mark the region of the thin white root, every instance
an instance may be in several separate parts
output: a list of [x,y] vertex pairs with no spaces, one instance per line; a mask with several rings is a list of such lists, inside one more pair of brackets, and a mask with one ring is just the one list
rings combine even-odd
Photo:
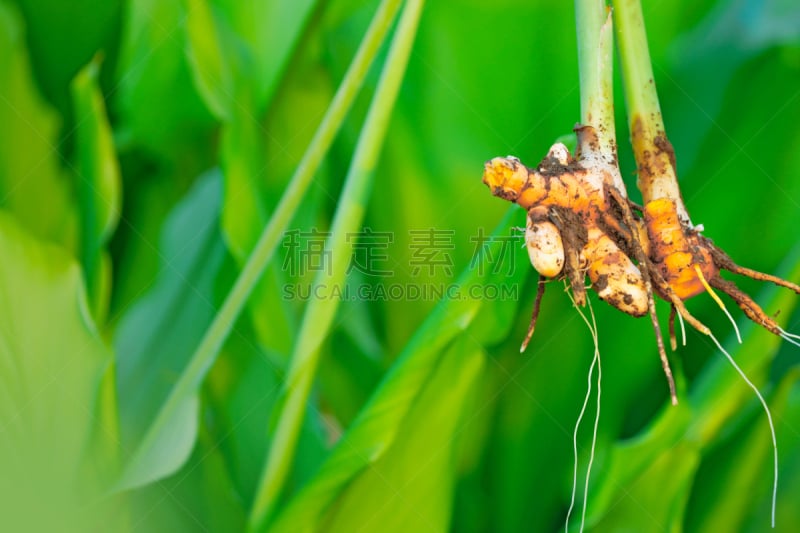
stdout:
[[738,326],[736,322],[725,306],[720,298],[708,283],[699,266],[695,263],[694,268],[701,282],[708,293],[714,300],[727,316],[734,328],[737,338],[739,344],[742,344],[742,340]]
[[687,345],[687,341],[685,323],[683,318],[681,314],[677,312],[677,316],[679,321],[681,332],[682,340],[682,344],[684,347]]
[[732,316],[729,312],[726,307],[723,306],[722,309],[726,315],[733,326],[734,330],[736,334],[738,343],[741,344],[743,343],[738,326],[736,322]]
[[800,335],[791,333],[786,331],[781,328],[779,328],[782,334],[788,336],[788,337],[800,340]]
[[578,451],[577,436],[579,428],[590,398],[592,389],[592,379],[591,379],[597,358],[594,356],[587,376],[588,386],[587,390],[573,433],[573,448],[574,464],[572,490],[570,502],[565,521],[565,531],[569,532],[569,520],[575,503],[577,487],[578,465]]
[[782,338],[786,341],[796,346],[800,347],[800,342],[782,333],[780,336]]
[[772,497],[771,520],[771,527],[775,529],[775,521],[778,478],[778,452],[776,435],[773,421],[770,410],[765,400],[757,388],[749,379],[737,364],[732,357],[722,346],[710,331],[708,334],[718,348],[726,357],[747,384],[755,393],[762,405],[767,416],[772,439],[774,460],[774,477]]
[[778,328],[780,333],[780,337],[792,344],[796,346],[800,347],[800,335],[793,334],[786,331],[779,327]]
[[585,480],[581,526],[580,531],[583,532],[585,525],[590,475],[593,464],[595,453],[599,423],[601,408],[601,381],[602,373],[599,349],[598,332],[595,315],[591,304],[591,300],[587,298],[587,300],[592,321],[593,331],[593,338],[595,349],[594,359],[597,361],[597,381],[596,414],[594,423],[591,448],[590,449],[590,457]]
[[[573,448],[574,462],[572,490],[570,503],[565,520],[565,531],[569,532],[569,519],[575,503],[577,487],[578,465],[578,448],[577,439],[578,431],[592,392],[592,376],[596,365],[597,367],[597,384],[596,415],[594,423],[589,462],[585,478],[580,531],[583,532],[585,525],[589,480],[595,452],[600,413],[601,377],[602,376],[599,351],[598,332],[595,315],[592,308],[590,299],[587,299],[591,320],[591,324],[579,307],[574,306],[589,329],[594,343],[594,353],[587,377],[587,392],[573,432]],[[575,305],[572,295],[568,293],[570,298]]]

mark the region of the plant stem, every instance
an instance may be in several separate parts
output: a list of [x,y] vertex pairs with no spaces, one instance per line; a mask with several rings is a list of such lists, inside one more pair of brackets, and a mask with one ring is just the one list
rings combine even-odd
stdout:
[[653,80],[653,75],[641,6],[639,0],[614,0],[615,19],[622,63],[627,106],[631,114],[636,113],[642,114],[646,120],[644,125],[652,132],[656,133],[664,130],[660,107]]
[[[626,188],[620,172],[617,158],[613,100],[613,24],[611,14],[605,4],[605,0],[575,0],[578,44],[581,100],[581,117],[584,125],[591,127],[576,129],[580,154],[579,158],[584,167],[595,170],[585,176],[586,183],[590,183],[600,191],[606,192],[609,183],[621,200],[620,206],[625,224],[632,228],[634,258],[638,263],[647,295],[648,309],[655,335],[659,354],[670,388],[672,403],[678,404],[669,363],[666,355],[655,305],[651,278],[647,266],[647,256],[635,226],[633,214],[628,204]],[[602,181],[597,181],[597,175],[603,176]]]
[[613,0],[615,21],[619,45],[632,145],[638,168],[638,183],[645,204],[662,197],[675,201],[681,222],[692,227],[683,202],[676,176],[674,152],[666,136],[651,64],[640,0]]
[[603,0],[575,0],[581,107],[581,124],[592,126],[595,130],[599,143],[595,150],[607,154],[614,154],[616,160],[616,151],[612,77],[613,71],[613,38],[611,18]]
[[353,246],[347,235],[357,230],[363,219],[379,155],[409,58],[424,0],[408,0],[404,7],[374,98],[371,104],[361,132],[334,218],[326,249],[331,250],[332,269],[319,271],[311,294],[328,294],[322,298],[311,300],[306,309],[292,356],[285,386],[286,395],[258,486],[248,525],[250,531],[258,531],[264,528],[280,496],[285,478],[292,464],[297,440],[320,355],[320,347],[331,326],[339,301],[334,295],[335,288],[344,282],[347,265],[351,258]]
[[627,198],[627,191],[618,166],[613,95],[613,23],[610,11],[606,6],[604,0],[575,0],[581,103],[581,124],[590,128],[576,129],[578,144],[579,157],[585,164],[594,168],[611,180],[612,185],[622,196]]
[[363,81],[389,30],[402,0],[383,0],[377,11],[341,84],[323,119],[269,222],[265,227],[247,261],[222,305],[180,377],[143,438],[122,477],[121,486],[129,485],[125,481],[151,451],[164,427],[169,424],[187,397],[194,393],[213,363],[239,315],[273,255],[282,235],[304,198],[305,193],[344,120],[350,107],[362,85]]

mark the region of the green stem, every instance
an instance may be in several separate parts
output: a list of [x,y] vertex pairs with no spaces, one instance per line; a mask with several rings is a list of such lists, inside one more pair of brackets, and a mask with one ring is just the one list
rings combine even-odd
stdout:
[[[609,182],[621,197],[627,198],[627,190],[619,169],[616,145],[613,99],[613,23],[610,11],[605,4],[605,0],[575,0],[578,41],[581,100],[581,117],[584,124],[592,127],[577,129],[581,163],[586,168],[600,172],[590,172],[585,178],[589,184],[594,174],[604,175],[603,183],[594,186],[605,187]],[[668,380],[673,404],[677,404],[672,375],[664,347],[656,310],[650,273],[643,265],[647,265],[647,256],[637,230],[635,221],[629,205],[623,200],[621,207],[623,215],[622,221],[630,228],[634,243],[632,257],[639,264],[646,293],[649,314],[654,331],[659,354]],[[637,163],[641,154],[637,153]],[[640,165],[640,179],[642,174]]]
[[223,304],[180,377],[142,440],[123,475],[121,485],[126,486],[125,480],[137,466],[151,451],[164,427],[168,425],[187,397],[194,393],[213,363],[239,315],[273,255],[282,235],[304,198],[305,193],[344,120],[349,109],[362,85],[364,79],[390,28],[400,4],[400,0],[383,0],[377,11],[337,92],[278,205]]
[[674,153],[666,135],[652,69],[640,0],[613,0],[615,24],[617,32],[633,151],[638,165],[638,182],[645,204],[660,198],[667,198],[675,201],[679,215],[685,224],[691,225],[680,192],[674,166]]
[[575,0],[581,103],[581,125],[590,127],[576,129],[579,157],[586,166],[591,167],[605,175],[622,196],[627,197],[627,191],[619,169],[617,151],[613,97],[613,23],[610,11],[605,4],[605,0]]
[[654,80],[642,11],[639,0],[614,0],[615,18],[621,60],[623,68],[623,75],[627,107],[630,116],[641,115],[644,120],[644,126],[654,135],[659,132],[663,132],[664,127],[659,102],[655,87]]
[[331,250],[332,269],[320,271],[315,279],[312,293],[322,297],[310,301],[303,317],[285,385],[285,398],[258,486],[248,525],[250,531],[259,531],[263,529],[275,508],[293,460],[297,440],[320,355],[320,347],[330,328],[339,302],[335,292],[345,280],[346,269],[352,254],[352,244],[348,239],[348,234],[357,231],[363,219],[379,155],[409,58],[424,0],[408,0],[404,8],[375,94],[362,129],[334,218],[326,249]]
[[606,154],[616,154],[615,129],[613,99],[613,35],[611,18],[603,0],[575,0],[581,106],[581,124],[593,127],[600,143],[594,150]]

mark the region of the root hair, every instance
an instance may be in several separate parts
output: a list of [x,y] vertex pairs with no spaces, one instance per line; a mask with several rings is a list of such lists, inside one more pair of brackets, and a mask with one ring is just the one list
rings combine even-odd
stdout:
[[778,451],[776,435],[773,420],[768,405],[758,389],[750,380],[738,365],[730,354],[726,351],[710,331],[708,335],[716,345],[719,350],[723,353],[734,368],[746,383],[754,392],[762,405],[766,414],[771,434],[773,448],[774,464],[774,475],[772,496],[771,519],[771,526],[775,529],[775,521],[778,478]]
[[578,449],[577,438],[580,425],[587,408],[592,390],[592,376],[597,366],[596,386],[597,384],[596,409],[590,453],[584,484],[580,531],[583,532],[585,525],[587,506],[590,475],[593,464],[595,453],[601,408],[601,379],[602,375],[596,318],[591,304],[591,300],[587,299],[591,321],[586,316],[580,307],[576,304],[572,294],[568,294],[574,306],[589,329],[594,345],[594,353],[587,377],[587,391],[573,431],[573,450],[574,464],[572,490],[570,503],[565,520],[565,531],[569,532],[569,520],[575,504],[578,480]]

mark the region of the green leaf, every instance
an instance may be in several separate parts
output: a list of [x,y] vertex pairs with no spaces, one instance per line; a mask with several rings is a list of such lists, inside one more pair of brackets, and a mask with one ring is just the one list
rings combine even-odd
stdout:
[[257,482],[259,472],[251,466],[260,461],[269,442],[269,434],[265,429],[269,424],[270,413],[279,395],[280,385],[279,370],[271,359],[258,349],[253,333],[245,320],[241,326],[237,325],[237,333],[230,336],[209,373],[203,388],[203,397],[208,406],[206,418],[210,430],[220,442],[220,449],[225,459],[238,492],[244,502],[251,502]]
[[259,121],[253,118],[251,109],[238,106],[230,111],[235,115],[235,119],[223,125],[221,133],[220,159],[224,176],[224,206],[222,216],[222,226],[229,248],[234,256],[242,262],[254,246],[267,219],[264,197],[264,171],[266,167],[261,138],[262,133]]
[[99,58],[96,58],[73,79],[71,90],[76,115],[81,118],[77,126],[78,178],[78,194],[80,199],[81,257],[90,301],[96,319],[102,323],[109,303],[111,278],[110,262],[105,247],[118,223],[121,209],[121,194],[120,171],[103,98],[98,85]]
[[[698,443],[682,439],[683,432],[691,419],[692,413],[684,401],[677,406],[667,407],[663,415],[646,432],[632,440],[618,443],[610,449],[608,458],[595,465],[594,481],[589,488],[589,501],[587,513],[587,523],[593,527],[610,530],[631,526],[634,530],[673,530],[681,524],[693,477],[700,460],[700,448]],[[580,516],[573,516],[573,523],[580,521]]]
[[[222,5],[216,10],[222,23],[231,25],[237,34],[229,38],[240,45],[241,61],[232,61],[231,68],[237,71],[236,79],[242,81],[235,103],[227,116],[220,133],[220,160],[225,178],[223,229],[230,250],[241,266],[255,246],[275,203],[298,164],[297,154],[305,152],[314,131],[307,126],[316,122],[323,115],[331,97],[330,81],[318,64],[320,52],[314,47],[305,46],[288,69],[281,62],[288,63],[294,39],[299,37],[306,13],[296,5],[282,13],[270,13],[282,10],[279,3],[250,4],[217,2]],[[297,327],[290,311],[282,306],[281,283],[285,276],[279,269],[279,263],[268,267],[250,299],[250,311],[261,345],[267,350],[288,357]],[[257,42],[264,34],[274,41],[276,34],[285,37],[280,44],[276,42],[265,48]],[[314,204],[304,199],[303,217],[315,217]],[[268,84],[270,112],[262,118],[263,100]],[[280,83],[282,90],[272,98],[272,93]],[[262,72],[266,77],[255,79]],[[280,30],[272,27],[282,23]]]
[[[189,53],[196,85],[215,116],[223,122],[220,135],[220,162],[225,178],[225,187],[222,225],[229,248],[241,266],[253,249],[273,207],[274,197],[299,162],[294,155],[303,151],[312,132],[306,125],[317,121],[329,99],[327,78],[314,80],[307,75],[295,76],[294,85],[285,89],[267,118],[262,118],[264,109],[271,105],[278,86],[288,82],[284,73],[316,2],[311,0],[289,4],[269,2],[254,3],[206,0],[190,0],[188,21]],[[266,270],[251,299],[251,316],[263,348],[288,356],[296,328],[281,305],[280,282],[282,277],[274,265]],[[320,92],[314,81],[323,81],[325,92]]]
[[[196,390],[175,392],[175,382],[185,369],[198,341],[216,311],[213,299],[216,277],[226,256],[218,224],[221,185],[219,173],[213,172],[203,177],[171,214],[165,227],[161,251],[164,262],[159,280],[152,290],[134,305],[121,320],[115,335],[115,345],[118,355],[118,384],[123,440],[126,450],[138,449],[124,471],[120,487],[135,487],[165,476],[179,468],[188,457],[196,438],[198,401]],[[176,409],[155,428],[154,419],[168,398],[174,398]],[[150,442],[142,442],[142,436],[149,427]]]
[[[797,452],[800,447],[800,433],[786,430],[793,421],[800,420],[800,386],[796,382],[790,392],[783,413],[783,430],[779,429],[779,449],[780,471],[776,523],[790,525],[800,523],[800,510],[796,504],[796,495],[800,489],[800,456]],[[761,506],[762,513],[753,513],[750,522],[763,529],[764,517],[768,511],[766,506],[771,502],[767,501]]]
[[186,0],[188,16],[187,24],[189,41],[188,53],[193,69],[194,80],[208,107],[217,118],[223,121],[232,120],[236,106],[254,110],[254,114],[261,114],[270,103],[283,77],[284,71],[317,4],[317,0],[305,0],[288,4],[281,2],[242,2],[227,0]]
[[[353,244],[347,236],[359,230],[366,210],[385,136],[413,46],[424,1],[412,0],[404,6],[383,67],[379,84],[371,104],[352,159],[326,244],[332,256],[330,268],[318,271],[313,284],[316,298],[311,300],[305,310],[291,359],[286,381],[286,399],[280,408],[273,443],[268,452],[249,522],[250,529],[262,529],[274,510],[282,491],[286,475],[290,468],[304,414],[304,410],[317,369],[322,342],[329,333],[340,298],[334,294],[345,282],[348,264],[353,253]],[[380,7],[389,6],[388,1]]]
[[[707,444],[713,436],[723,431],[727,424],[739,411],[742,405],[752,400],[752,391],[732,368],[722,354],[716,354],[714,361],[697,380],[690,394],[690,399],[696,412],[696,417],[692,424],[689,436]],[[756,324],[748,321],[742,328],[743,344],[738,347],[732,337],[725,345],[729,353],[733,355],[741,368],[757,386],[767,382],[772,361],[784,341],[782,339]],[[779,309],[788,316],[798,304],[798,297],[789,291],[775,286],[764,287],[756,301],[766,302],[765,309]],[[786,279],[797,279],[800,274],[800,243],[787,256],[781,271],[786,272]]]
[[[115,60],[123,0],[108,0],[101,2],[93,0],[73,0],[69,2],[58,0],[16,0],[27,22],[29,47],[37,80],[41,85],[43,94],[53,103],[64,116],[70,117],[70,84],[76,75],[98,51],[102,50],[112,64]],[[76,124],[80,123],[82,116],[78,114]]]
[[[784,0],[753,1],[746,0],[736,2],[718,2],[701,22],[674,40],[672,57],[675,64],[674,82],[684,94],[689,95],[692,101],[680,108],[670,107],[668,111],[676,117],[675,124],[681,129],[683,150],[679,153],[684,162],[693,162],[695,157],[705,153],[702,149],[702,140],[710,133],[716,136],[719,125],[714,123],[723,107],[725,93],[739,88],[734,76],[747,61],[771,48],[785,45],[800,44],[800,4]],[[697,110],[701,110],[701,120],[698,120]]]
[[[591,527],[601,531],[681,531],[686,505],[700,458],[698,449],[690,443],[682,441],[662,450],[652,462],[646,465],[637,478],[627,485],[617,494],[609,511],[597,522],[589,521]],[[636,456],[635,451],[630,454]]]
[[269,105],[283,78],[283,74],[319,2],[318,0],[301,0],[289,3],[285,2],[243,2],[236,0],[212,0],[215,6],[225,13],[226,19],[241,41],[241,46],[247,50],[247,63],[243,66],[251,70],[250,72],[238,72],[237,77],[251,79],[255,108],[262,111]]
[[211,150],[211,133],[213,119],[192,81],[192,74],[186,53],[186,38],[185,13],[182,0],[141,0],[128,3],[123,21],[122,39],[115,78],[115,90],[112,108],[118,113],[120,120],[119,141],[138,147],[143,147],[176,165],[186,165],[194,161],[208,161]]
[[151,531],[177,533],[182,532],[224,532],[241,531],[246,515],[244,506],[232,483],[218,443],[213,440],[201,430],[197,445],[188,461],[172,476],[142,488],[131,494],[130,513],[132,517],[132,531]]
[[[754,399],[737,419],[738,427],[720,435],[704,455],[703,462],[698,470],[687,515],[687,530],[698,531],[746,531],[744,522],[749,517],[765,529],[769,523],[773,476],[773,470],[767,467],[773,460],[772,442],[763,411]],[[786,415],[787,404],[792,388],[797,388],[800,372],[796,369],[786,376],[768,400],[775,421],[787,420]],[[789,443],[783,438],[786,433],[778,421],[777,436],[779,452],[779,469],[782,461],[791,458],[785,448]],[[788,497],[787,488],[781,481],[779,475],[778,496]],[[791,523],[778,519],[777,525],[782,526]]]
[[[485,300],[464,298],[443,300],[417,331],[361,412],[323,465],[318,474],[290,503],[277,518],[273,528],[277,531],[310,531],[316,528],[324,511],[362,471],[381,460],[397,441],[404,420],[451,342],[471,326],[485,304]],[[461,287],[492,282],[514,284],[529,272],[518,267],[512,279],[505,278],[503,271],[483,280],[477,270],[465,271],[457,283]],[[494,235],[505,234],[517,209],[512,207]],[[492,242],[485,252],[490,257],[498,257],[502,246],[501,242]],[[515,305],[515,302],[497,302],[496,305]]]
[[217,16],[208,0],[187,0],[187,35],[188,45],[187,52],[195,85],[212,114],[221,121],[227,121],[232,119],[237,107],[243,106],[249,108],[249,102],[240,102],[240,88],[247,78],[247,74],[242,67],[236,68],[237,63],[241,65],[241,60],[238,56],[236,37],[223,27],[221,18]]
[[71,250],[75,241],[76,222],[71,199],[71,187],[60,165],[58,149],[58,133],[61,123],[59,116],[43,101],[33,80],[21,22],[16,12],[5,2],[0,2],[0,126],[0,207],[12,212],[26,229],[38,237],[62,244]]
[[[321,529],[344,532],[375,528],[388,532],[402,532],[418,530],[445,531],[449,529],[452,502],[450,497],[456,476],[456,437],[464,407],[485,364],[486,356],[473,340],[463,336],[445,350],[440,361],[398,428],[398,436],[383,456],[354,479],[343,492],[324,519],[315,525],[314,530]],[[283,531],[297,531],[291,527]]]
[[[283,230],[303,198],[303,192],[308,185],[359,86],[362,78],[384,36],[397,4],[395,2],[386,2],[369,31],[363,47],[353,62],[353,66],[330,108],[278,208],[260,237],[258,243],[216,316],[182,373],[176,379],[175,386],[161,406],[154,420],[150,423],[143,439],[132,459],[134,465],[126,476],[139,476],[135,469],[147,467],[148,455],[157,453],[153,446],[159,438],[159,433],[169,426],[185,399],[195,393],[217,356],[228,333],[252,291],[274,251]],[[130,482],[123,479],[122,484]]]
[[[95,454],[117,440],[116,429],[103,412],[114,405],[100,405],[110,397],[101,394],[101,384],[111,362],[111,353],[99,335],[89,313],[79,266],[62,249],[35,241],[7,212],[0,212],[0,328],[0,468],[0,511],[5,529],[21,531],[82,531],[105,510],[106,503],[96,503],[114,472],[106,470],[110,465]],[[110,515],[107,527],[112,528],[118,519]],[[42,502],[46,502],[48,510],[42,513]]]
[[[223,208],[221,218],[222,229],[228,248],[241,266],[246,262],[248,255],[255,247],[260,235],[268,220],[266,200],[265,179],[267,174],[273,171],[272,165],[268,166],[261,121],[254,118],[252,108],[238,105],[232,111],[234,119],[222,125],[221,134],[220,161],[224,176]],[[267,267],[253,292],[250,306],[251,316],[259,336],[259,341],[264,348],[288,356],[297,327],[289,321],[287,310],[282,305],[279,264],[275,262]]]

